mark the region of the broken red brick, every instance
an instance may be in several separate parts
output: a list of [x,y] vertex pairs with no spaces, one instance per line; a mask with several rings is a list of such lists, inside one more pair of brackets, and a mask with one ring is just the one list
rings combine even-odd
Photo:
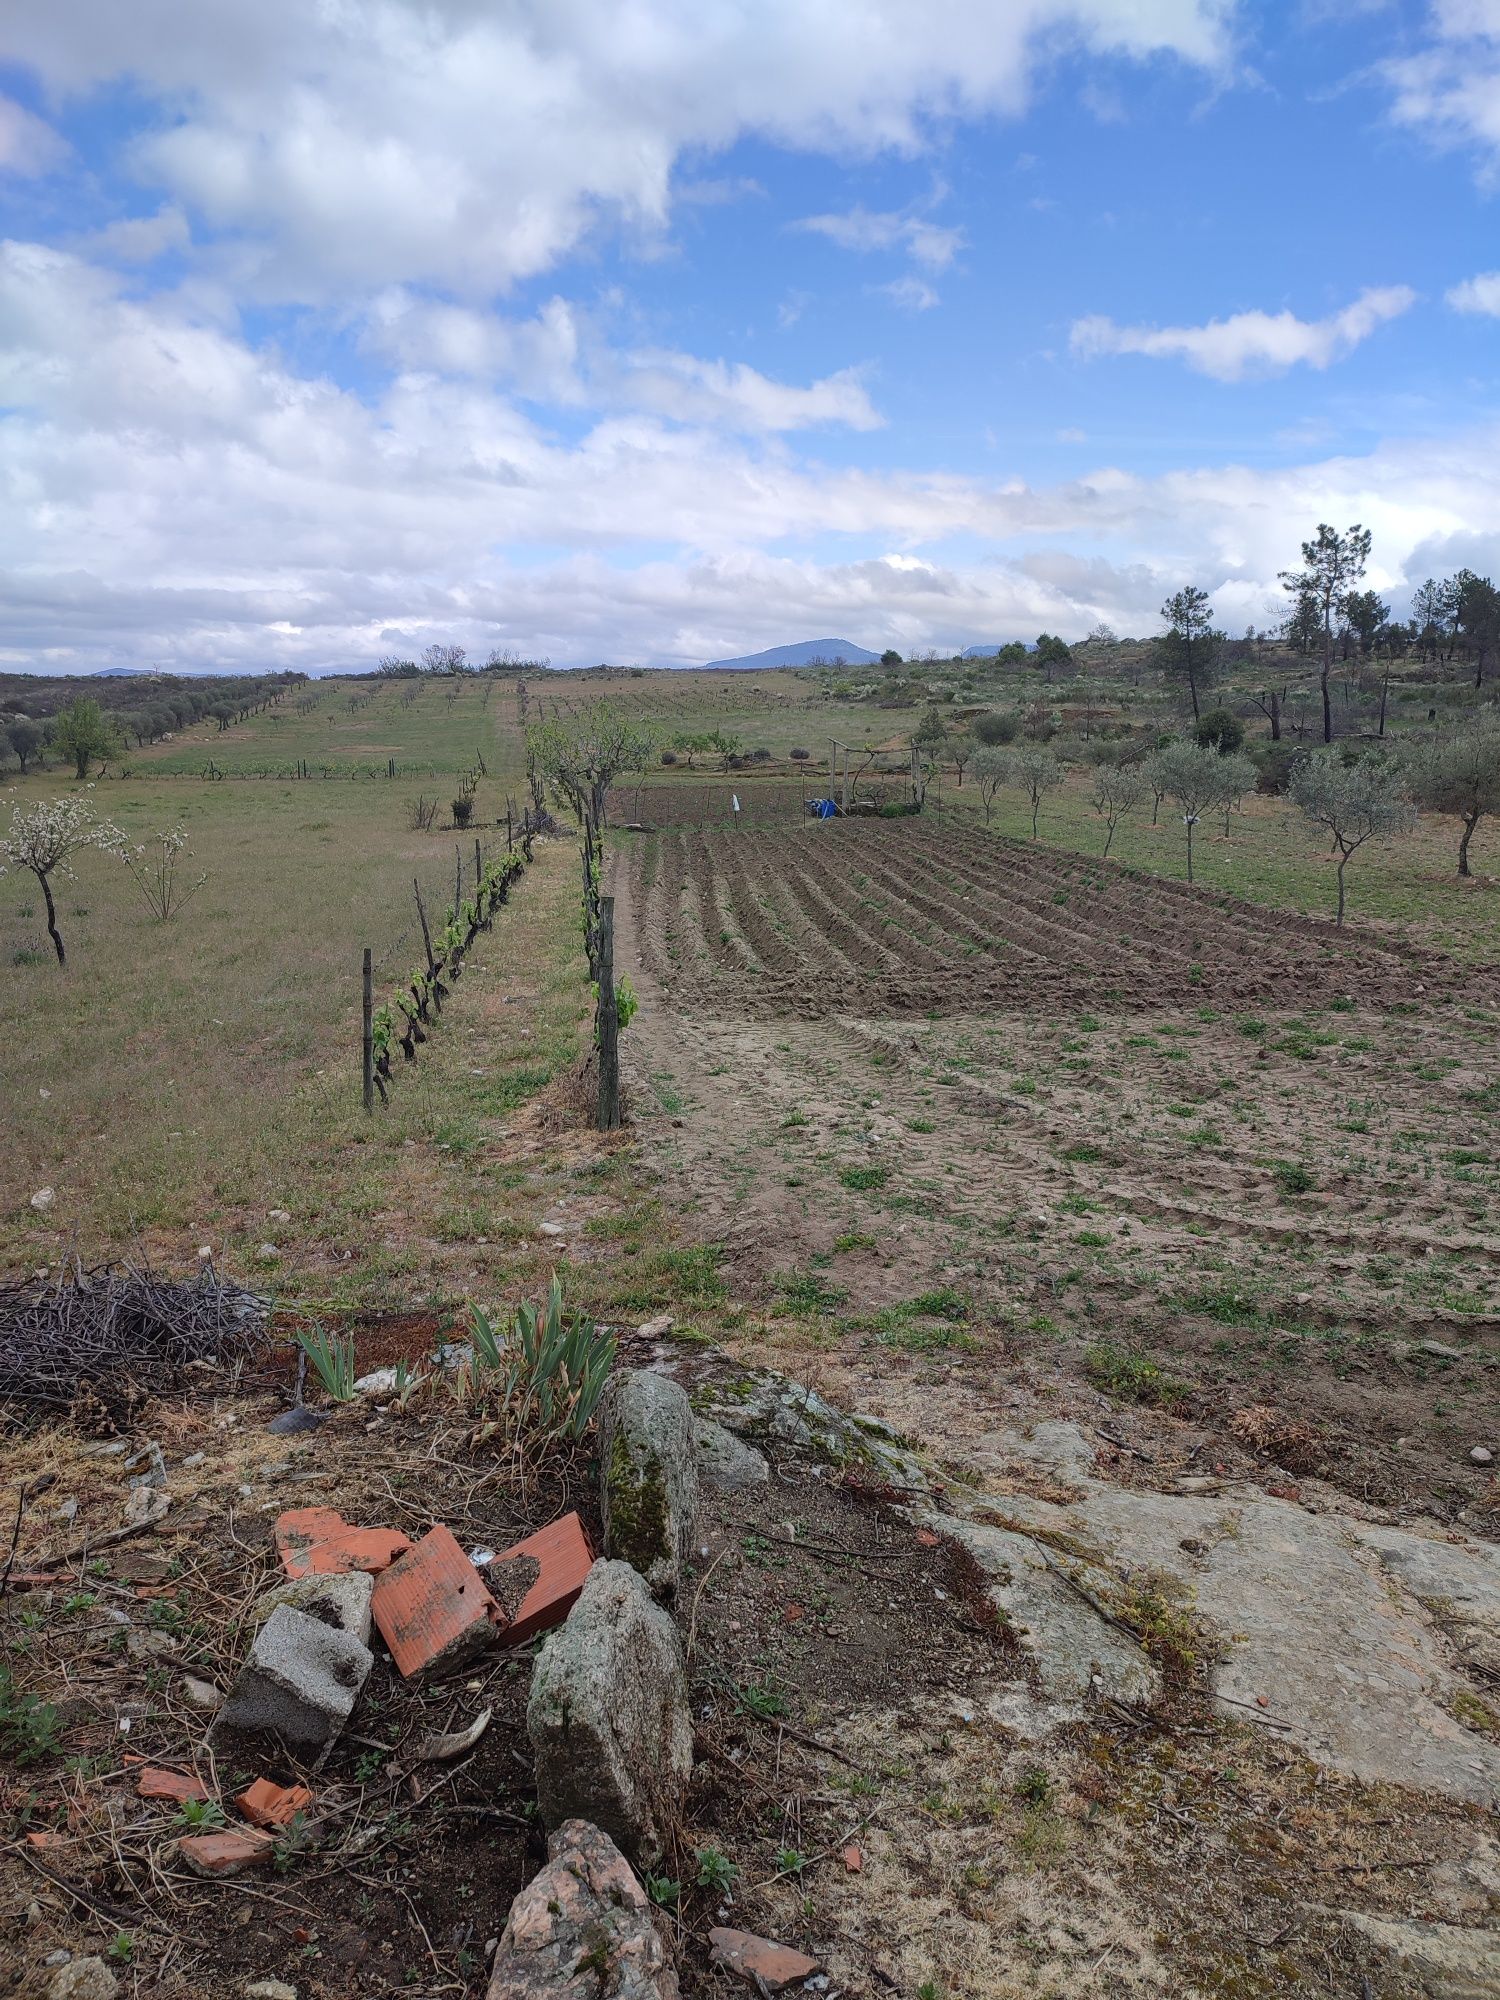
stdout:
[[851,1873],[862,1873],[864,1864],[863,1852],[857,1844],[851,1844],[844,1847],[842,1851],[842,1859],[847,1871]]
[[804,1608],[794,1602],[790,1602],[783,1608],[783,1621],[790,1623],[798,1621],[804,1616]]
[[158,1766],[148,1765],[140,1770],[137,1787],[138,1795],[145,1799],[174,1801],[179,1803],[191,1801],[206,1802],[212,1796],[196,1774],[178,1772]]
[[917,1529],[915,1537],[918,1544],[924,1547],[934,1547],[938,1545],[940,1539],[938,1535],[929,1530],[923,1529]]
[[195,1873],[213,1880],[236,1875],[250,1868],[269,1865],[273,1855],[274,1843],[269,1834],[253,1831],[225,1831],[208,1834],[185,1836],[177,1841],[177,1852]]
[[288,1576],[295,1579],[310,1574],[329,1574],[352,1571],[381,1572],[413,1546],[408,1537],[396,1530],[354,1528],[334,1510],[324,1507],[309,1507],[285,1511],[277,1520],[274,1538]]
[[594,1559],[578,1513],[572,1511],[497,1556],[496,1564],[527,1557],[538,1563],[541,1572],[518,1607],[505,1635],[506,1645],[517,1645],[563,1622],[582,1589]]
[[717,1927],[710,1931],[713,1961],[732,1971],[759,1990],[778,1992],[815,1974],[819,1968],[816,1961],[793,1949],[737,1929]]
[[61,1848],[67,1845],[67,1836],[60,1832],[49,1830],[27,1832],[25,1839],[26,1844],[37,1851],[46,1851]]
[[306,1814],[312,1806],[313,1796],[308,1788],[301,1786],[280,1787],[265,1778],[256,1780],[234,1800],[241,1813],[255,1825],[263,1828],[288,1826],[298,1813]]
[[439,1663],[450,1664],[485,1645],[507,1627],[504,1611],[487,1590],[475,1567],[447,1527],[439,1524],[377,1578],[371,1604],[373,1619],[400,1672],[407,1678]]

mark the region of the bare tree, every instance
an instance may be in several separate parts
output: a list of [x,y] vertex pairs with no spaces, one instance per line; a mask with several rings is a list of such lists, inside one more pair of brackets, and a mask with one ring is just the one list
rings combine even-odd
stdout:
[[1254,789],[1258,775],[1257,765],[1247,756],[1238,752],[1219,755],[1220,787],[1214,805],[1224,813],[1224,837],[1229,838],[1231,813],[1238,808],[1244,796]]
[[1415,810],[1398,767],[1371,757],[1346,766],[1339,757],[1327,751],[1307,757],[1294,771],[1289,788],[1290,796],[1311,821],[1327,830],[1338,855],[1336,924],[1343,925],[1346,905],[1345,872],[1348,860],[1370,839],[1384,839],[1410,830],[1415,821]]

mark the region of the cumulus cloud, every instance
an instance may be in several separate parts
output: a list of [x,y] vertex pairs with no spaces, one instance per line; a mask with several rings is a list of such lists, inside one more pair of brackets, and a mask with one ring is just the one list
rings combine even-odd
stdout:
[[1445,295],[1447,304],[1458,312],[1500,317],[1500,271],[1479,274],[1449,289]]
[[965,240],[959,228],[944,227],[913,211],[877,212],[857,206],[848,212],[820,214],[800,219],[790,226],[805,232],[819,234],[843,248],[863,252],[899,249],[930,270],[945,269]]
[[1322,370],[1352,351],[1381,325],[1407,312],[1418,297],[1408,286],[1367,288],[1352,304],[1320,320],[1305,321],[1286,310],[1274,315],[1256,309],[1198,326],[1124,326],[1103,315],[1080,318],[1070,329],[1070,349],[1081,358],[1130,354],[1182,360],[1195,371],[1225,382],[1279,374],[1299,364]]
[[[1067,51],[1143,60],[1165,54],[1212,69],[1229,55],[1228,0],[1023,0],[997,10],[989,0],[931,0],[918,22],[906,0],[727,0],[712,9],[651,0],[624,9],[614,0],[518,0],[503,8],[477,8],[471,0],[352,0],[311,8],[302,0],[201,0],[186,10],[175,0],[74,0],[65,8],[13,8],[6,26],[7,58],[32,67],[54,94],[84,93],[124,79],[175,109],[135,143],[134,170],[214,228],[241,239],[240,279],[269,297],[322,301],[351,289],[426,282],[478,297],[546,270],[604,218],[658,230],[670,221],[674,168],[683,155],[722,150],[746,135],[842,155],[889,148],[911,154],[947,119],[1021,110],[1037,65]],[[924,254],[944,257],[943,231],[921,238]]]
[[1410,54],[1384,62],[1378,69],[1392,91],[1392,111],[1397,122],[1417,130],[1438,147],[1464,146],[1478,153],[1481,179],[1491,183],[1500,177],[1500,7],[1495,0],[1435,0],[1427,15],[1425,44]]
[[875,288],[882,294],[904,309],[912,311],[926,311],[938,305],[940,301],[938,293],[924,280],[909,275]]
[[8,97],[0,94],[0,171],[28,177],[45,173],[61,163],[68,151],[66,143],[48,124]]
[[[610,410],[563,439],[484,378],[405,368],[375,393],[356,394],[254,342],[182,296],[137,298],[121,278],[60,250],[13,243],[0,249],[0,516],[6,520],[0,656],[17,665],[356,666],[390,649],[389,631],[538,649],[561,661],[712,658],[805,630],[894,637],[902,651],[1013,630],[1151,629],[1162,595],[1188,577],[1209,587],[1222,618],[1265,623],[1283,601],[1276,575],[1317,520],[1364,520],[1375,533],[1374,588],[1399,589],[1417,550],[1494,545],[1500,537],[1500,434],[1491,426],[1282,469],[1209,464],[1144,477],[1106,466],[1049,486],[918,471],[832,467],[797,451],[774,421],[783,389],[725,366],[645,353],[677,406]],[[726,401],[756,415],[726,418]]]

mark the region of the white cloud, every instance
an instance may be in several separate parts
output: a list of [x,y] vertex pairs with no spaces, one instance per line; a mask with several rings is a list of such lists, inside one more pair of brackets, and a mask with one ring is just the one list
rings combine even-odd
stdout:
[[[1144,60],[1161,54],[1217,69],[1229,56],[1228,0],[973,0],[933,0],[917,15],[906,0],[720,0],[707,8],[668,0],[518,0],[494,9],[466,0],[344,0],[311,8],[304,0],[194,0],[71,0],[67,7],[12,7],[6,21],[7,59],[33,67],[54,94],[82,93],[123,79],[172,108],[133,148],[135,170],[212,227],[240,238],[239,281],[269,298],[320,301],[392,284],[431,283],[478,298],[547,269],[603,219],[651,230],[669,222],[677,162],[726,148],[745,135],[838,155],[917,150],[945,120],[1021,110],[1038,65],[1066,52]],[[940,231],[922,239],[927,256],[945,255]]]
[[1406,285],[1366,289],[1353,304],[1321,320],[1305,321],[1286,310],[1276,314],[1253,310],[1198,326],[1159,327],[1119,325],[1101,314],[1080,319],[1070,329],[1070,350],[1083,358],[1127,354],[1183,360],[1197,372],[1225,381],[1279,374],[1300,363],[1321,370],[1346,355],[1384,323],[1403,314],[1416,302],[1417,294]]
[[[1266,623],[1283,601],[1276,578],[1317,520],[1363,520],[1375,533],[1374,588],[1398,589],[1454,551],[1483,568],[1500,558],[1500,430],[1477,422],[1445,439],[1396,440],[1368,454],[1271,469],[1207,463],[1144,478],[1106,466],[1049,487],[931,472],[827,467],[794,452],[779,423],[786,397],[828,395],[846,423],[861,406],[820,384],[797,392],[718,364],[642,355],[680,401],[673,413],[619,409],[562,440],[485,382],[410,369],[368,400],[289,365],[182,298],[139,300],[115,276],[59,251],[12,243],[0,250],[0,499],[7,573],[0,581],[0,653],[10,664],[355,665],[390,649],[386,630],[538,649],[561,661],[712,658],[811,630],[895,640],[904,650],[1015,631],[1150,630],[1165,592],[1190,577],[1209,589],[1223,624]],[[693,421],[694,398],[716,426]]]
[[171,251],[185,251],[190,245],[190,231],[184,212],[175,204],[164,204],[151,216],[123,218],[81,239],[75,247],[89,254],[129,264],[147,264]]
[[857,206],[851,211],[808,216],[789,226],[802,231],[819,234],[843,248],[860,252],[899,249],[927,268],[936,271],[947,267],[965,239],[961,229],[940,226],[913,211],[877,212]]
[[1056,434],[1058,442],[1071,444],[1080,444],[1086,441],[1088,433],[1076,427],[1068,427],[1060,429]]
[[0,171],[27,177],[40,175],[61,164],[69,152],[66,142],[50,126],[10,98],[0,95]]
[[937,306],[940,302],[938,293],[924,281],[914,276],[907,276],[875,288],[902,308],[913,311],[925,311]]
[[1500,4],[1495,0],[1435,0],[1427,19],[1428,42],[1411,55],[1386,61],[1378,67],[1393,93],[1393,114],[1397,122],[1418,130],[1435,145],[1468,147],[1479,153],[1481,178],[1491,183],[1500,177]]
[[521,321],[445,302],[418,298],[396,287],[376,298],[365,329],[365,344],[399,362],[406,370],[502,385],[530,400],[603,410],[650,412],[678,422],[752,432],[778,432],[830,424],[871,431],[882,424],[856,369],[844,369],[804,387],[779,382],[742,363],[706,359],[663,348],[616,352],[567,300],[552,298],[533,319]]
[[1451,288],[1445,295],[1447,304],[1458,312],[1500,317],[1500,271],[1479,274]]

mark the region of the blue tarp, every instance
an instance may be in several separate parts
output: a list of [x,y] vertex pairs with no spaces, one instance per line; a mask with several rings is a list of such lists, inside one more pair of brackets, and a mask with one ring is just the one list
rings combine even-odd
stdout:
[[815,800],[811,802],[811,810],[814,816],[820,819],[831,819],[837,815],[837,807],[835,801],[830,798]]

